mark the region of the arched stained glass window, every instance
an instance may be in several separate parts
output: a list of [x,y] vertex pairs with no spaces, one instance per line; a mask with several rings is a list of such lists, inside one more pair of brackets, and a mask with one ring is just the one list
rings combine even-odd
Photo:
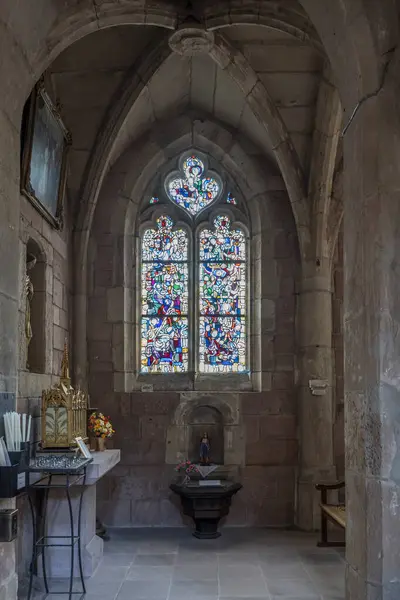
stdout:
[[200,232],[199,247],[200,262],[199,271],[199,300],[200,308],[199,337],[199,371],[205,373],[246,372],[246,237],[240,228],[232,229],[230,219],[223,215],[214,219],[214,230],[204,229]]
[[247,237],[242,228],[236,224],[236,216],[243,215],[242,205],[231,191],[225,191],[220,175],[208,169],[206,157],[187,152],[179,161],[180,169],[169,174],[164,181],[163,190],[158,187],[143,211],[147,219],[153,214],[152,224],[144,228],[141,238],[140,370],[141,374],[163,374],[196,373],[202,375],[239,374],[249,372],[248,341],[248,305],[247,274],[248,256]]
[[188,370],[188,238],[185,229],[173,227],[173,220],[168,216],[160,216],[156,222],[156,229],[150,228],[145,231],[142,239],[141,298],[142,313],[141,320],[141,373],[173,373],[184,372]]

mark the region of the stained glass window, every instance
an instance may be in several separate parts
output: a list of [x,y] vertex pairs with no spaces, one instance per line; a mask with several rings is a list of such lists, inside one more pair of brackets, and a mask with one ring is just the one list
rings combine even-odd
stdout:
[[188,236],[183,228],[174,228],[174,221],[168,216],[162,216],[157,219],[155,229],[150,228],[145,231],[142,239],[141,298],[142,313],[141,322],[141,373],[176,373],[188,371]]
[[154,196],[150,198],[149,204],[152,205],[157,204],[159,202],[159,198]]
[[215,218],[213,230],[203,229],[200,234],[199,245],[200,260],[199,271],[199,305],[200,309],[199,336],[199,368],[201,373],[238,373],[247,371],[246,331],[246,239],[242,230],[237,228],[233,229],[229,217],[221,215]]
[[216,199],[220,191],[220,185],[214,177],[208,176],[204,176],[205,170],[204,164],[199,157],[192,155],[184,160],[182,169],[183,173],[169,180],[167,184],[167,192],[171,200],[194,216],[207,207]]
[[229,204],[237,206],[237,201],[236,199],[231,192],[229,192],[226,199],[226,203]]

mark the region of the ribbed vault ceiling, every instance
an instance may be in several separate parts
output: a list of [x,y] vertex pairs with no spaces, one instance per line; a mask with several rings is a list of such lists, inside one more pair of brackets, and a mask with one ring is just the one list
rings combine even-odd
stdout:
[[[70,166],[69,187],[73,197],[78,195],[85,178],[85,169],[99,139],[99,134],[118,103],[122,92],[139,72],[141,85],[112,149],[111,163],[115,161],[122,152],[148,129],[168,118],[172,118],[194,109],[222,122],[250,141],[261,153],[273,159],[272,145],[266,129],[253,112],[238,84],[207,55],[184,57],[169,52],[167,41],[170,32],[161,28],[146,26],[118,26],[93,33],[72,45],[59,56],[49,71],[55,95],[61,104],[63,117],[72,135],[73,143]],[[315,105],[324,62],[322,57],[314,47],[285,32],[258,25],[232,25],[220,29],[219,33],[241,52],[266,88],[286,126],[306,178],[309,170],[312,136],[315,123]],[[162,59],[153,74],[142,68],[149,56],[157,47],[163,47]]]

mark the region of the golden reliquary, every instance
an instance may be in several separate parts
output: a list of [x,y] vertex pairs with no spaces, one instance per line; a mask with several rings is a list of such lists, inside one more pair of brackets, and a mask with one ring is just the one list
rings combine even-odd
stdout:
[[76,390],[72,387],[69,372],[69,358],[67,346],[65,343],[61,369],[61,373],[60,382],[48,390],[44,390],[42,394],[42,442],[43,448],[69,448],[76,445],[75,438],[80,436],[85,442],[88,438],[87,433],[87,423],[88,395],[79,389]]

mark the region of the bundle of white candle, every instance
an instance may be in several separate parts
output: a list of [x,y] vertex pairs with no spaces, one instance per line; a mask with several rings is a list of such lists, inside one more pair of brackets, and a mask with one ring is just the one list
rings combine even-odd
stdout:
[[31,429],[31,415],[27,418],[27,414],[21,414],[14,412],[7,412],[4,416],[4,424],[7,448],[9,452],[21,451],[21,443],[29,442]]
[[9,456],[3,437],[1,437],[0,440],[0,467],[9,466],[11,466],[11,462]]

